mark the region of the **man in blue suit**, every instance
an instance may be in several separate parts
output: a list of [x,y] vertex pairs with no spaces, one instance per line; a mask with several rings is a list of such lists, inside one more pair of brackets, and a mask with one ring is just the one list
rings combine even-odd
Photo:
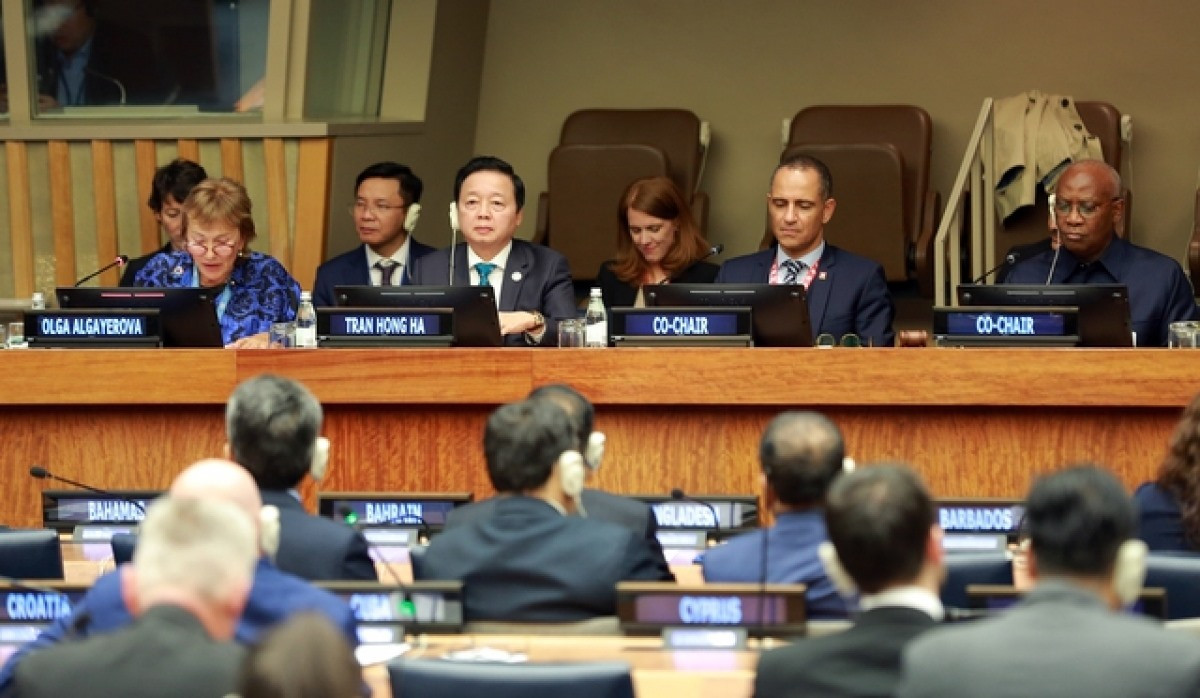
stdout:
[[848,610],[818,558],[818,547],[829,539],[823,513],[827,490],[843,470],[844,444],[839,428],[825,416],[812,412],[785,412],[772,419],[764,432],[760,445],[760,461],[765,492],[764,505],[775,512],[776,525],[738,536],[704,553],[702,564],[704,580],[711,582],[807,584],[808,615],[813,618],[845,618]]
[[372,286],[393,286],[408,283],[413,261],[433,251],[430,247],[419,242],[411,236],[419,214],[423,182],[406,166],[393,162],[380,162],[369,166],[358,174],[355,183],[355,202],[351,208],[357,234],[362,244],[350,251],[333,258],[318,267],[313,293],[314,304],[318,306],[336,306],[334,288],[339,285]]
[[[249,596],[235,630],[234,639],[244,645],[254,644],[262,632],[298,612],[311,611],[324,615],[341,631],[352,645],[358,645],[356,621],[350,607],[334,595],[277,568],[267,556],[274,551],[265,549],[255,568]],[[134,619],[124,600],[125,577],[119,569],[100,576],[81,602],[75,604],[68,616],[62,617],[12,657],[0,672],[0,695],[8,695],[17,665],[30,653],[59,643],[114,631],[128,626]],[[170,491],[171,497],[205,499],[231,502],[259,521],[262,502],[254,482],[246,470],[234,463],[220,460],[203,460],[185,469],[173,482]],[[273,535],[259,535],[264,548]]]
[[525,191],[523,182],[509,163],[496,157],[483,156],[472,159],[457,172],[454,188],[458,223],[466,243],[453,248],[453,280],[450,279],[451,249],[439,250],[416,261],[412,274],[413,284],[440,285],[489,285],[494,288],[498,305],[500,328],[506,345],[555,345],[557,320],[576,316],[574,291],[566,258],[549,248],[513,238],[521,222]]
[[824,162],[810,156],[796,155],[785,160],[775,171],[767,198],[770,227],[777,244],[766,250],[732,259],[723,264],[714,283],[747,283],[800,284],[806,287],[813,337],[828,333],[836,340],[848,334],[857,335],[864,346],[894,346],[893,320],[894,309],[881,265],[826,243],[823,236],[824,225],[832,218],[836,205],[831,174]]

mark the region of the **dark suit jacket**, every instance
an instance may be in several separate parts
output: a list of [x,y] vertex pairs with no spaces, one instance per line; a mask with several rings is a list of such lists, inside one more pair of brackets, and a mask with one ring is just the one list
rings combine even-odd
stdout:
[[800,639],[793,645],[769,651],[761,656],[756,674],[754,695],[758,698],[800,697],[804,696],[855,697],[892,696],[899,683],[903,649],[911,639],[935,626],[936,622],[924,612],[906,607],[881,607],[863,613],[853,627],[844,632],[811,639]]
[[375,567],[369,555],[367,543],[362,533],[347,525],[308,514],[299,500],[286,491],[265,490],[261,491],[263,503],[276,506],[280,513],[280,540],[274,563],[281,570],[308,580],[378,580]]
[[169,253],[173,250],[169,241],[161,248],[145,255],[130,260],[125,266],[120,280],[119,285],[123,287],[132,287],[137,285],[133,281],[137,275],[146,265],[149,260],[156,255],[162,253]]
[[[658,528],[657,521],[648,505],[642,502],[595,489],[584,489],[581,496],[587,518],[614,523],[625,527],[644,538],[652,556],[663,564],[667,564],[657,534]],[[509,496],[501,494],[469,505],[452,509],[446,519],[445,529],[450,529],[493,516],[497,502]]]
[[609,522],[564,516],[543,500],[517,495],[497,499],[492,515],[443,532],[431,541],[418,571],[421,579],[461,580],[464,584],[466,619],[536,622],[563,622],[616,614],[616,583],[623,580],[670,580],[670,572],[660,558],[654,559],[641,537],[624,527]]
[[[822,333],[832,334],[835,340],[848,333],[854,333],[866,344],[889,347],[894,345],[893,317],[894,307],[881,266],[875,262],[827,244],[819,262],[818,274],[809,287],[807,295],[813,338]],[[776,252],[775,246],[765,250],[728,260],[721,267],[714,283],[769,283],[770,271]]]
[[[609,307],[631,307],[635,303],[639,286],[628,284],[620,280],[612,271],[612,260],[602,264],[597,275],[597,282],[602,291],[605,304]],[[716,278],[719,268],[716,264],[700,261],[676,274],[670,281],[677,283],[710,283]]]
[[[178,80],[171,74],[169,57],[161,54],[155,47],[155,39],[140,29],[102,20],[97,22],[92,39],[92,47],[83,82],[83,103],[87,105],[113,105],[122,103],[122,88],[126,104],[163,104],[173,99],[180,87]],[[61,70],[57,49],[48,39],[38,42],[37,80],[39,93],[56,98]]]
[[[549,248],[520,240],[513,240],[501,287],[499,311],[541,311],[546,321],[546,329],[541,341],[541,345],[550,346],[557,344],[557,320],[577,316],[573,286],[566,257]],[[419,259],[413,265],[410,277],[414,285],[449,285],[449,249],[440,249]],[[461,243],[454,248],[455,260],[455,277],[452,285],[459,286],[471,284],[466,243]],[[523,346],[527,343],[522,335],[509,335],[504,338],[507,345]]]
[[[355,248],[325,262],[318,267],[313,288],[313,302],[316,307],[329,307],[337,305],[333,290],[337,286],[366,286],[371,285],[370,269],[367,264],[365,245],[361,244]],[[402,269],[401,284],[410,284],[411,268],[414,261],[434,251],[433,248],[410,237],[407,263]]]
[[202,698],[220,698],[236,690],[243,650],[235,644],[214,641],[197,619],[180,607],[163,605],[152,607],[125,629],[73,643],[66,643],[31,654],[16,668],[15,695],[32,698],[70,696],[77,698],[120,696],[127,698],[170,696]]

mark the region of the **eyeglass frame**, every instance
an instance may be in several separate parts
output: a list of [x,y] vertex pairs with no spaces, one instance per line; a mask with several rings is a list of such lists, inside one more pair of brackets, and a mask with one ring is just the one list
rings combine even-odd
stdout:
[[201,242],[203,241],[184,239],[184,245],[190,253],[203,256],[211,252],[214,256],[221,257],[226,257],[233,256],[237,247],[237,241],[227,241],[216,240],[211,243]]
[[358,216],[362,212],[369,212],[377,217],[382,214],[386,215],[396,211],[401,211],[409,207],[410,204],[406,203],[400,205],[384,204],[374,204],[364,201],[357,201],[346,206],[348,211],[352,216]]
[[1097,202],[1089,201],[1071,201],[1056,198],[1053,208],[1056,215],[1063,216],[1071,215],[1072,210],[1077,210],[1082,217],[1089,218],[1098,214],[1103,207],[1122,199],[1118,196],[1104,201]]

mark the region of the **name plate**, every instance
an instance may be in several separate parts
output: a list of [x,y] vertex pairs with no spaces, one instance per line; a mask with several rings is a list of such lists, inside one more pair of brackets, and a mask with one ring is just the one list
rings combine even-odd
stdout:
[[719,628],[744,628],[752,634],[798,634],[804,631],[806,618],[805,585],[767,585],[762,588],[754,584],[708,584],[690,587],[663,583],[623,582],[618,584],[618,616],[624,629],[633,632],[658,632],[672,627]]
[[79,309],[75,310],[44,310],[27,313],[25,317],[25,332],[30,346],[127,345],[157,346],[161,340],[159,313],[157,309]]
[[[316,585],[333,593],[347,603],[359,624],[361,640],[363,628],[386,629],[406,629],[412,632],[460,632],[463,624],[462,582],[453,581],[422,581],[408,583],[402,587],[374,582],[321,581]],[[368,640],[374,642],[395,642],[394,635],[389,639],[379,632]]]
[[940,528],[947,533],[996,533],[1016,536],[1024,511],[1023,502],[1015,501],[961,500],[940,500],[936,503]]
[[940,335],[951,335],[963,337],[1012,338],[1059,338],[1077,336],[1077,310],[1070,308],[936,308],[934,312],[934,333]]
[[613,337],[615,345],[687,344],[692,343],[703,345],[720,344],[750,344],[752,331],[751,312],[747,307],[690,308],[613,308],[610,320],[610,333]]
[[355,339],[420,338],[449,337],[453,335],[453,313],[451,309],[425,309],[413,310],[389,308],[323,308],[318,310],[318,333],[322,338],[337,339]]
[[632,497],[649,504],[660,530],[696,530],[732,532],[758,527],[759,523],[757,499],[755,495],[705,494],[697,496],[698,502],[687,499],[675,499],[668,495],[636,495]]
[[113,497],[77,491],[47,490],[42,493],[42,504],[43,526],[61,531],[74,530],[78,527],[97,528],[101,530],[112,529],[98,535],[94,540],[107,540],[113,533],[131,529],[145,517],[145,509],[161,493],[154,491],[113,491]]
[[60,618],[70,616],[73,605],[81,601],[88,588],[75,585],[61,589],[46,589],[18,588],[9,586],[0,588],[0,622],[11,623],[51,623]]
[[450,511],[473,500],[472,493],[397,493],[393,494],[341,493],[324,493],[318,496],[318,511],[321,516],[350,524],[371,527],[418,527],[425,526],[436,528],[443,526]]

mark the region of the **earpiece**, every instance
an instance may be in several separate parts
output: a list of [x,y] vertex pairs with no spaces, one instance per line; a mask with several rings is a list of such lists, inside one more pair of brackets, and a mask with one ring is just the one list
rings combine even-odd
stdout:
[[578,499],[583,490],[586,473],[583,456],[578,451],[568,450],[562,453],[558,460],[559,475],[562,488],[565,494],[572,499]]
[[330,447],[330,442],[328,438],[322,436],[318,436],[315,441],[312,460],[310,464],[310,475],[315,481],[320,482],[327,473]]
[[856,468],[856,461],[852,458],[847,456],[843,458],[843,471],[847,473],[853,472]]
[[408,205],[405,220],[403,226],[406,231],[411,233],[415,228],[419,219],[421,208],[419,203],[414,202]]
[[456,232],[460,230],[457,209],[457,202],[451,201],[449,207],[449,220],[451,229]]
[[602,432],[595,431],[590,434],[588,438],[583,456],[586,466],[595,472],[600,466],[605,452],[606,442],[606,435]]
[[817,549],[818,557],[825,571],[827,576],[834,585],[840,595],[844,597],[852,597],[858,593],[856,585],[841,563],[835,547],[831,542],[825,541],[820,544]]
[[1122,607],[1130,606],[1137,600],[1140,593],[1145,579],[1148,548],[1145,542],[1135,539],[1125,540],[1118,550],[1114,566],[1112,585],[1114,593]]
[[278,508],[273,505],[264,505],[259,512],[260,537],[259,542],[262,552],[273,561],[279,546],[280,534],[280,517]]
[[1056,194],[1051,193],[1048,197],[1049,221],[1050,228],[1053,233],[1057,235],[1058,229],[1056,213]]

